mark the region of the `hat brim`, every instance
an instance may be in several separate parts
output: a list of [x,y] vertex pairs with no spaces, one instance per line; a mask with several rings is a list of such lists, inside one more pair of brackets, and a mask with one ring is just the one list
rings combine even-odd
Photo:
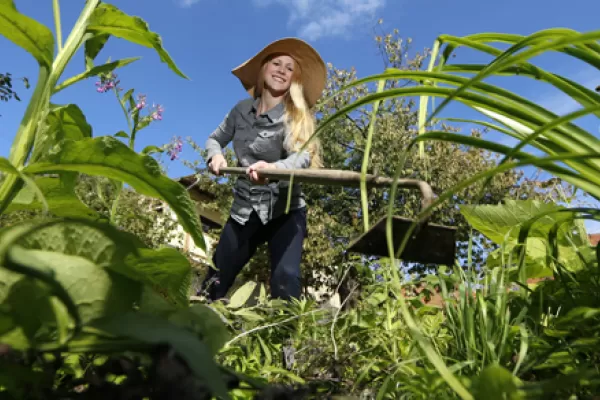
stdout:
[[244,88],[250,95],[254,97],[254,90],[264,59],[270,55],[276,53],[284,53],[289,55],[296,60],[302,71],[302,84],[304,91],[305,97],[309,107],[313,107],[317,102],[321,96],[326,84],[327,73],[325,64],[317,51],[307,43],[297,38],[285,38],[272,42],[248,60],[232,70],[232,72],[241,82]]

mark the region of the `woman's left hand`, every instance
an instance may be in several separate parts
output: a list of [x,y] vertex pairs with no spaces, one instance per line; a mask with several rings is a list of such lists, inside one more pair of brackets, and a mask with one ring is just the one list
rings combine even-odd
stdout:
[[266,169],[277,168],[273,164],[263,161],[259,161],[247,167],[246,173],[252,182],[260,184],[264,184],[268,183],[268,178],[260,178],[257,171],[260,169]]

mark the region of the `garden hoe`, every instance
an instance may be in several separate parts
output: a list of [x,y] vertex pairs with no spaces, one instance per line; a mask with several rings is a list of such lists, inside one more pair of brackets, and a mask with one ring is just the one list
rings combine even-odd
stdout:
[[[427,218],[416,226],[399,258],[405,261],[426,264],[437,264],[450,266],[454,264],[456,243],[455,238],[456,228],[429,223]],[[323,169],[263,169],[258,171],[258,175],[271,181],[289,181],[293,176],[294,182],[298,182],[349,187],[360,187],[361,173],[341,170]],[[368,255],[385,257],[389,256],[386,234],[386,217],[383,217],[366,232],[353,240],[347,250],[351,252]],[[433,193],[430,185],[424,181],[413,179],[398,179],[398,187],[417,189],[421,192],[421,208],[424,209],[432,203]],[[405,236],[414,220],[397,216],[392,217],[393,246],[396,253],[399,248]],[[367,187],[391,187],[394,179],[370,174],[366,174],[365,179]],[[223,174],[246,175],[246,168],[240,167],[227,167],[219,169]]]

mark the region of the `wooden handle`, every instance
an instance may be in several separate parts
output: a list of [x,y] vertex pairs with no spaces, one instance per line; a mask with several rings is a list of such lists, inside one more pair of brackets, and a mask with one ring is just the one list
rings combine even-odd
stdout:
[[[262,169],[257,171],[259,176],[270,180],[281,181],[289,181],[293,175],[295,182],[309,183],[323,185],[331,185],[349,187],[359,187],[361,180],[361,174],[357,172],[331,169]],[[427,182],[415,179],[403,179],[397,179],[398,187],[411,188],[420,190],[422,196],[421,207],[426,208],[431,204],[433,197],[433,192],[430,186]],[[367,187],[391,187],[394,181],[392,178],[384,177],[371,174],[366,174],[365,179]],[[246,175],[246,168],[242,167],[225,167],[220,169],[220,172],[225,174],[242,175]]]

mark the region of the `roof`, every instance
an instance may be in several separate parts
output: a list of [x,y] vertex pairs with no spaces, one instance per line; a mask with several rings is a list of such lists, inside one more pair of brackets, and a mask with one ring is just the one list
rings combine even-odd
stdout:
[[174,180],[186,187],[192,199],[196,204],[197,211],[203,225],[215,229],[224,227],[224,222],[219,212],[202,206],[204,204],[211,203],[217,200],[217,197],[212,193],[202,189],[197,186],[197,179],[196,175],[187,175]]

